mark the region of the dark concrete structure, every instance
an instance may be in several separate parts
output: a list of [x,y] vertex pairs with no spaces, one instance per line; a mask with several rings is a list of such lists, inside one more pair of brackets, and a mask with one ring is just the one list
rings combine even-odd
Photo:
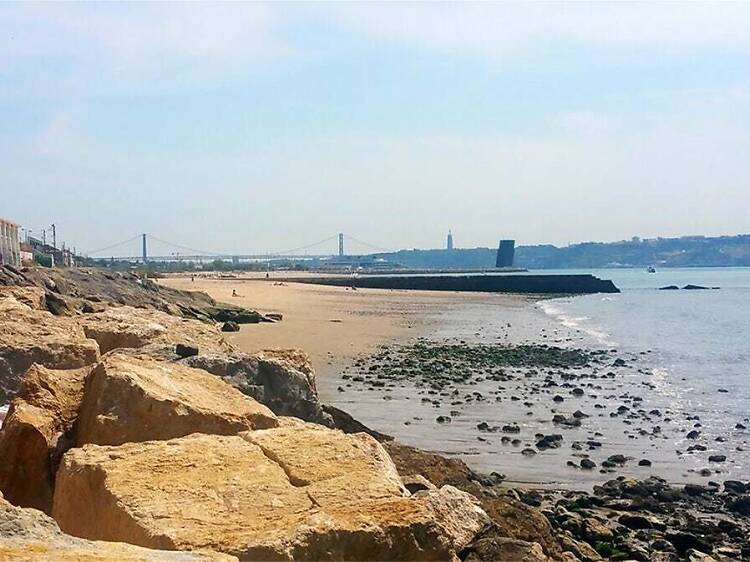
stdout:
[[573,294],[620,293],[619,289],[609,280],[603,280],[589,274],[562,275],[514,274],[470,274],[468,275],[386,275],[319,277],[299,277],[282,279],[283,281],[348,287],[365,288],[417,290],[514,293],[523,294]]
[[508,268],[513,266],[515,251],[515,240],[501,240],[499,244],[496,260],[496,268]]

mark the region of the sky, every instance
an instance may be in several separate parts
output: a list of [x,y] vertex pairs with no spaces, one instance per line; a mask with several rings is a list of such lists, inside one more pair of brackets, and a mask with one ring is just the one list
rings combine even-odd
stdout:
[[[750,233],[750,2],[484,3],[22,3],[0,2],[0,215],[36,232],[55,222],[59,239],[87,254],[143,233],[192,249],[225,253],[276,252],[307,245],[345,232],[348,251],[442,247],[451,228],[456,247],[495,246],[501,237],[525,244],[620,240],[636,237]],[[135,240],[103,254],[138,255]],[[312,253],[334,252],[336,242],[331,239]],[[152,253],[176,251],[152,239]]]

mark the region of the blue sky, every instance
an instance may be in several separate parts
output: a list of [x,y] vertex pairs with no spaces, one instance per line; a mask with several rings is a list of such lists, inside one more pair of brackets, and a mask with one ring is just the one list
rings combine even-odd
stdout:
[[513,237],[522,243],[553,243],[691,234],[729,234],[750,231],[750,4],[746,3],[341,3],[316,4],[0,3],[0,213],[34,230],[55,221],[62,238],[86,251],[144,232],[191,247],[232,252],[263,252],[299,246],[342,231],[384,248],[441,246],[448,227],[453,229],[457,246],[494,246],[500,237]]

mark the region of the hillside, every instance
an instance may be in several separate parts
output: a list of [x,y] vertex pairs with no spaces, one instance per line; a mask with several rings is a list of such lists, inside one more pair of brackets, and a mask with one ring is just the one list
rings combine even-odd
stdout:
[[[516,248],[515,266],[531,269],[566,269],[612,267],[646,267],[650,265],[661,267],[705,267],[750,266],[750,235],[714,237],[692,236],[676,238],[635,239],[610,243],[590,242],[561,247],[549,245],[520,246]],[[376,256],[409,268],[494,268],[496,253],[496,248],[474,248],[470,249],[436,250],[409,250],[380,254]]]

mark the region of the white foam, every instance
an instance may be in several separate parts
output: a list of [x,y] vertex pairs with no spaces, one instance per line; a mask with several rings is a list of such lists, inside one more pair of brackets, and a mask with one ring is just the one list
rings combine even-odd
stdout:
[[576,316],[572,315],[561,306],[551,300],[545,301],[538,301],[537,304],[546,314],[555,318],[565,327],[578,330],[593,338],[598,344],[608,346],[616,346],[617,344],[610,339],[610,334],[586,324],[591,320],[588,316]]

